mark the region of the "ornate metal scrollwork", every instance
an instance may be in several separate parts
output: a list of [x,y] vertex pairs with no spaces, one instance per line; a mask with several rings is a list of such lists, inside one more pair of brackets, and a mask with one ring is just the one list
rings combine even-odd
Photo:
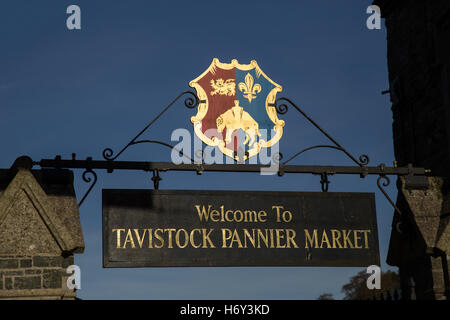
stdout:
[[[298,152],[282,163],[283,155],[277,152],[272,154],[272,163],[278,164],[278,175],[283,176],[285,172],[311,173],[322,176],[320,181],[323,192],[327,192],[330,184],[329,175],[338,174],[359,174],[363,178],[370,174],[378,174],[377,186],[396,211],[401,215],[400,211],[383,188],[390,184],[389,174],[401,175],[410,174],[417,174],[422,175],[427,173],[426,169],[409,166],[407,172],[402,168],[387,168],[382,163],[375,171],[373,167],[367,167],[370,160],[368,156],[363,154],[357,159],[352,155],[312,119],[299,107],[289,99],[282,97],[269,106],[275,107],[277,113],[284,114],[289,110],[288,103],[293,107],[314,126],[334,144],[330,145],[318,145],[306,148]],[[147,163],[137,162],[115,161],[129,146],[144,143],[153,143],[162,145],[178,152],[182,156],[190,160],[190,164],[185,164],[181,170],[195,170],[198,174],[202,174],[204,170],[215,171],[235,171],[225,167],[206,166],[194,164],[195,160],[170,144],[155,140],[137,140],[148,129],[177,101],[184,95],[189,95],[184,101],[185,106],[190,109],[196,108],[201,103],[206,103],[205,99],[201,101],[193,91],[183,91],[170,103],[131,140],[116,154],[111,148],[105,148],[102,154],[105,161],[93,161],[90,157],[85,160],[76,160],[73,153],[71,161],[62,160],[59,155],[53,160],[42,160],[32,164],[38,164],[42,167],[69,168],[85,168],[82,177],[83,181],[91,184],[79,203],[80,207],[97,182],[97,174],[91,169],[104,169],[110,173],[117,169],[132,169],[148,171],[153,171],[152,181],[155,189],[159,189],[159,183],[162,179],[159,171],[177,170],[169,164],[157,167],[151,166]],[[305,152],[321,148],[327,148],[337,150],[346,154],[353,161],[360,167],[331,167],[326,168],[317,166],[285,166],[291,161]],[[195,157],[204,160],[204,151],[200,149],[194,152]],[[258,168],[251,167],[247,172],[254,172]],[[397,231],[401,233],[399,221],[396,226]],[[267,168],[260,167],[259,172]],[[239,172],[245,172],[240,167]]]
[[[191,91],[185,91],[181,93],[170,103],[151,121],[147,125],[127,144],[114,156],[114,151],[110,148],[105,148],[102,153],[104,159],[106,160],[113,161],[119,157],[129,146],[139,143],[137,139],[163,115],[175,102],[179,100],[180,97],[187,94],[192,96],[185,98],[184,103],[186,107],[192,109],[196,107],[201,103],[206,102],[199,99],[195,93]],[[158,142],[157,143],[163,144],[165,143]],[[149,140],[145,140],[148,142]]]
[[291,105],[299,112],[312,124],[334,144],[334,146],[324,145],[310,147],[302,150],[296,154],[284,163],[285,164],[293,159],[302,153],[312,149],[323,148],[332,148],[343,152],[354,162],[361,167],[367,166],[370,160],[368,156],[364,154],[359,157],[359,161],[344,148],[322,128],[310,117],[299,107],[293,102],[289,98],[282,97],[278,99],[270,106],[274,106],[278,114],[286,114],[289,108],[287,104],[288,103]]
[[[91,184],[84,196],[82,198],[78,205],[80,207],[95,185],[97,181],[97,174],[90,168],[88,168],[83,172],[82,177],[83,181],[87,183],[91,183]],[[95,179],[92,181],[92,178],[88,176],[90,174]]]
[[359,158],[360,163],[364,166],[368,165],[370,161],[370,159],[368,155],[364,154],[362,154]]
[[277,113],[281,114],[282,115],[286,113],[287,113],[288,109],[289,109],[286,103],[278,104],[278,101],[282,100],[280,99],[288,100],[287,98],[280,98],[276,100],[274,105],[276,109]]
[[[390,180],[388,176],[384,174],[380,174],[377,180],[377,185],[379,189],[390,203],[395,210],[399,215],[399,216],[401,220],[402,214],[400,210],[389,196],[385,190],[383,189],[386,187],[390,185]],[[402,223],[401,221],[396,224],[396,230],[400,233],[402,233],[400,226]],[[385,166],[384,164],[380,164],[379,168],[383,171],[384,171]],[[380,181],[384,180],[382,183]]]
[[[113,161],[119,157],[127,148],[133,145],[144,143],[154,143],[162,145],[171,148],[178,152],[183,156],[187,158],[192,162],[192,160],[189,156],[185,155],[182,151],[177,149],[173,146],[167,143],[159,141],[153,140],[138,140],[138,138],[158,120],[170,107],[184,95],[191,95],[184,100],[185,106],[190,109],[196,108],[199,104],[205,101],[199,99],[195,93],[191,91],[185,91],[181,93],[170,103],[151,121],[129,142],[116,154],[114,156],[114,151],[110,148],[105,148],[102,153],[104,159],[109,161]],[[94,180],[86,193],[83,197],[79,204],[80,207],[87,196],[93,188],[97,181],[97,175],[91,168],[87,168],[84,172],[82,176],[83,180],[88,183],[92,180],[88,175],[89,174],[93,175]],[[159,172],[153,173],[152,181],[154,182],[155,189],[158,189],[160,179]],[[114,169],[108,169],[108,172],[111,173]],[[93,159],[92,158],[88,158],[88,162]]]

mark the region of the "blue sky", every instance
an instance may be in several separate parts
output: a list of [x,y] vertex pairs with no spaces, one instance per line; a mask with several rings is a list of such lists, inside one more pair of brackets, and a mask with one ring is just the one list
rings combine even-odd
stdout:
[[[283,87],[281,95],[293,100],[355,156],[365,153],[371,157],[370,165],[393,164],[392,117],[388,95],[381,95],[381,91],[388,89],[385,28],[370,31],[366,27],[366,10],[372,1],[359,0],[335,1],[152,1],[37,1],[5,0],[0,5],[0,167],[8,169],[19,155],[28,155],[34,159],[51,158],[58,154],[68,159],[74,151],[80,160],[90,156],[101,160],[103,148],[110,147],[116,152],[133,137],[195,78],[207,68],[215,56],[225,63],[237,58],[241,64],[256,60],[264,72]],[[307,268],[303,267],[103,269],[101,254],[101,188],[152,188],[151,176],[143,172],[98,172],[98,183],[79,211],[87,250],[74,258],[82,272],[82,287],[78,296],[84,299],[314,299],[322,293],[330,292],[340,299],[340,287],[363,268]],[[183,189],[320,191],[319,177],[306,175],[269,176],[210,173],[198,176],[194,173],[162,173],[161,189]],[[393,210],[376,186],[376,177],[332,176],[330,192],[375,192],[382,265],[384,271]],[[286,157],[305,147],[328,142],[325,138],[291,108],[282,118],[286,123],[280,150]],[[179,102],[142,137],[170,142],[171,130],[192,127],[189,119],[194,113]],[[155,145],[137,145],[121,155],[120,160],[171,161],[168,149]],[[332,150],[316,150],[295,160],[295,164],[352,165],[351,160]],[[66,27],[66,8],[72,4],[80,5],[82,30],[69,31]],[[75,171],[75,188],[79,200],[88,187],[81,179],[81,171]],[[395,177],[387,190],[392,198],[396,198]]]

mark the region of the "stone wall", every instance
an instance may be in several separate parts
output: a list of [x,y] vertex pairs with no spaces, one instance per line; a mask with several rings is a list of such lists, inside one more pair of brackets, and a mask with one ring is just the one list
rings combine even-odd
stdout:
[[3,290],[3,298],[11,298],[19,296],[22,298],[32,298],[51,299],[62,298],[66,299],[75,297],[75,292],[67,288],[67,280],[69,276],[66,272],[67,267],[74,264],[74,260],[73,256],[64,257],[60,256],[0,256],[0,290]]
[[435,0],[431,1],[423,0],[392,0],[390,1],[374,1],[380,5],[382,14],[385,18],[387,31],[388,65],[393,117],[393,135],[395,150],[395,157],[401,167],[411,162],[416,166],[431,168],[435,176],[450,176],[450,107],[449,103],[450,75],[450,55],[448,39],[450,35],[450,2],[446,0]]
[[22,157],[17,160],[11,169],[0,171],[0,299],[74,299],[76,295],[74,289],[67,288],[67,278],[72,275],[66,273],[67,267],[74,264],[74,254],[83,252],[84,244],[77,203],[73,187],[73,175],[71,171],[65,170],[31,170],[32,164],[30,158]]
[[[377,0],[373,2],[380,7],[382,16],[385,20],[387,32],[387,50],[390,90],[393,116],[393,139],[396,160],[399,166],[405,166],[410,163],[417,167],[423,167],[431,170],[430,186],[429,190],[408,190],[404,178],[398,181],[398,193],[397,205],[402,213],[402,217],[395,213],[387,261],[389,265],[399,266],[402,284],[402,291],[406,292],[413,286],[418,299],[450,299],[450,291],[448,262],[450,251],[450,229],[449,225],[450,211],[450,43],[450,0]],[[395,227],[400,220],[402,228],[400,233]]]

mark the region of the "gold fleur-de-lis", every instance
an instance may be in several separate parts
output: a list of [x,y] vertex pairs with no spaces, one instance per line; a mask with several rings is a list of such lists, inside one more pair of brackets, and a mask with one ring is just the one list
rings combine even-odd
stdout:
[[248,99],[249,103],[251,103],[252,99],[256,99],[256,94],[261,92],[262,89],[260,84],[254,83],[254,79],[250,73],[246,73],[248,74],[244,77],[245,83],[241,82],[238,85],[238,89],[242,92],[244,93],[243,97]]

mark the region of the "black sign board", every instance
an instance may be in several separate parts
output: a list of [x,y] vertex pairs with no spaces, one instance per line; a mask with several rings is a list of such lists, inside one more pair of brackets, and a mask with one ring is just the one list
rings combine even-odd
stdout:
[[374,193],[323,193],[301,192],[235,191],[157,190],[115,190],[103,189],[103,267],[110,267],[245,266],[359,266],[380,265]]

